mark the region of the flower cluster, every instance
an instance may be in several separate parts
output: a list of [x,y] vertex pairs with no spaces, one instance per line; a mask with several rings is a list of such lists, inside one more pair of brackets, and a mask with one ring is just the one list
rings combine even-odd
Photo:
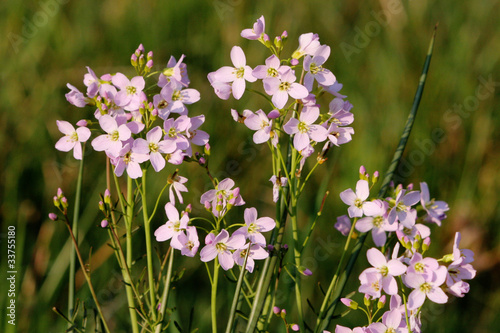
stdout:
[[[268,110],[244,110],[241,114],[236,110],[231,110],[234,120],[243,123],[254,132],[253,141],[257,144],[268,142],[277,149],[281,137],[285,134],[293,137],[293,146],[300,154],[300,167],[314,151],[314,145],[327,141],[320,154],[324,155],[331,145],[337,146],[351,141],[354,130],[348,126],[353,122],[354,116],[350,111],[352,106],[339,91],[342,87],[332,72],[324,66],[330,55],[330,46],[320,44],[318,35],[311,33],[304,34],[299,37],[297,50],[289,57],[283,57],[281,53],[288,36],[286,31],[275,38],[273,44],[265,31],[265,20],[262,15],[251,29],[242,30],[241,37],[259,41],[273,53],[261,64],[256,65],[253,69],[249,66],[244,51],[238,46],[234,46],[231,51],[232,66],[224,66],[214,72],[208,73],[208,78],[217,96],[227,100],[231,95],[236,99],[240,99],[244,94],[247,84],[261,81],[263,93],[257,92],[268,100],[271,106]],[[317,98],[326,93],[332,96],[327,112],[321,113]],[[287,183],[281,180],[281,175],[275,174],[271,180],[276,190]]]
[[[376,299],[380,310],[385,302],[386,295],[390,297],[390,307],[382,316],[382,321],[371,324],[367,327],[354,328],[353,332],[407,332],[409,328],[413,332],[420,332],[420,310],[426,299],[439,304],[447,303],[449,295],[462,298],[469,290],[469,284],[463,280],[473,279],[476,272],[472,266],[473,251],[459,248],[460,232],[456,233],[453,252],[439,259],[424,256],[431,243],[429,223],[440,225],[449,208],[446,202],[431,200],[427,184],[422,181],[419,191],[414,190],[412,184],[405,189],[400,185],[393,189],[391,196],[384,199],[368,200],[371,186],[376,182],[378,175],[370,179],[363,166],[360,170],[360,179],[357,183],[356,190],[348,189],[340,194],[341,200],[348,205],[348,216],[343,216],[336,228],[345,234],[345,229],[355,229],[362,233],[370,231],[376,247],[367,250],[367,259],[372,267],[365,269],[359,276],[360,285],[358,292],[364,294],[366,307],[370,307]],[[357,303],[349,299],[343,299],[343,303],[353,309],[357,309]],[[391,251],[389,247],[391,238],[399,240]],[[348,328],[337,326],[336,332],[351,332]],[[354,218],[354,226],[351,226],[350,218]],[[374,318],[369,318],[370,324]],[[404,250],[400,254],[401,246]]]
[[[78,107],[90,106],[95,107],[94,116],[98,123],[97,131],[101,133],[90,142],[94,150],[105,152],[114,167],[115,175],[120,176],[126,171],[129,176],[134,179],[142,176],[145,163],[149,161],[154,170],[158,172],[164,168],[167,162],[176,165],[181,164],[185,158],[193,157],[192,145],[202,146],[208,143],[209,134],[199,129],[206,118],[202,115],[189,118],[187,105],[197,102],[201,98],[198,91],[188,87],[190,83],[182,56],[178,61],[172,56],[165,69],[159,72],[158,79],[151,88],[156,88],[158,93],[146,94],[146,81],[155,73],[150,73],[153,63],[153,52],[145,53],[142,43],[131,57],[131,62],[138,75],[130,78],[123,73],[105,74],[98,77],[91,68],[87,67],[88,72],[84,77],[83,82],[87,88],[86,95],[70,84],[67,84],[71,91],[65,96],[69,102]],[[63,151],[74,149],[74,158],[82,159],[81,143],[86,141],[91,137],[89,128],[97,122],[88,120],[81,120],[76,124],[80,126],[75,130],[71,124],[65,121],[58,121],[59,130],[66,135],[57,142],[56,149]],[[155,124],[157,119],[161,120],[160,125]]]

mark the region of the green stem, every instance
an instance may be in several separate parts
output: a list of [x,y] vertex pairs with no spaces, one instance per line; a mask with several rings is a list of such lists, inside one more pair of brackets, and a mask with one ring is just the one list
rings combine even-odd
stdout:
[[[132,225],[134,206],[132,182],[131,178],[127,176],[127,195],[125,223],[126,223],[126,264],[129,270],[131,269],[133,260],[132,259]],[[132,280],[126,282],[126,290],[129,312],[131,320],[131,324],[133,333],[139,333],[137,317],[132,287]]]
[[[72,228],[72,232],[75,236],[75,240],[77,245],[78,237],[78,226],[81,197],[82,188],[83,172],[85,145],[82,145],[82,158],[80,162],[76,190],[74,209],[73,218]],[[75,283],[76,256],[75,249],[75,244],[72,243],[70,253],[69,281],[68,300],[68,318],[72,318],[74,309]],[[72,330],[67,331],[72,333]]]
[[211,313],[212,327],[212,331],[213,333],[217,333],[217,306],[216,302],[217,294],[217,286],[218,282],[219,270],[218,258],[216,257],[214,261],[214,269],[212,282],[211,297]]
[[160,323],[156,328],[155,333],[160,333],[162,328],[163,317],[164,317],[165,311],[167,307],[168,299],[170,288],[172,272],[174,255],[174,251],[172,247],[169,250],[170,255],[167,270],[167,274],[165,278],[164,288],[161,300],[161,303],[159,311],[159,318],[162,318],[161,322]]
[[142,202],[142,207],[144,224],[146,245],[147,265],[148,275],[149,291],[151,308],[152,320],[155,324],[157,319],[156,300],[153,266],[153,261],[152,248],[151,235],[150,220],[148,216],[146,191],[146,178],[147,170],[143,168],[142,183],[142,190],[141,194]]
[[250,248],[251,244],[249,243],[245,257],[244,263],[241,269],[237,283],[235,293],[234,295],[232,304],[228,321],[225,333],[231,333],[234,320],[239,301],[239,298],[245,273],[246,271],[246,266],[248,258],[250,252]]
[[85,277],[98,312],[106,332],[110,333],[107,323],[103,315],[101,307],[99,303],[94,289],[91,281],[90,276],[84,263],[79,250],[78,251],[78,246],[77,241],[70,226],[66,215],[65,223],[69,231],[75,247],[75,251],[77,256],[83,273]]

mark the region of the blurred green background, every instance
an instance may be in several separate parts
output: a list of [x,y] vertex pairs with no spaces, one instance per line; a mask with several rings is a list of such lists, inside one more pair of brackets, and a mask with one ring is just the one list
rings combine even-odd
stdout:
[[[272,37],[287,29],[289,37],[288,50],[294,51],[300,33],[314,32],[319,34],[321,43],[331,45],[332,54],[327,64],[344,86],[342,91],[353,105],[355,135],[352,142],[334,151],[310,182],[308,194],[301,207],[301,222],[305,227],[326,190],[331,192],[314,236],[316,240],[304,258],[315,274],[304,280],[306,294],[319,307],[317,281],[326,286],[336,263],[342,239],[333,229],[336,216],[344,214],[345,208],[337,194],[356,183],[359,165],[365,165],[369,172],[385,171],[403,128],[414,95],[433,28],[439,22],[434,54],[421,105],[398,178],[406,183],[427,181],[433,197],[447,201],[451,209],[441,229],[434,229],[432,251],[436,256],[450,252],[455,231],[462,231],[462,247],[475,251],[477,276],[471,283],[471,292],[463,299],[455,299],[446,306],[429,305],[422,319],[425,332],[497,332],[500,325],[500,287],[498,282],[500,253],[499,109],[500,95],[500,1],[429,0],[309,1],[245,1],[241,0],[175,1],[44,0],[40,1],[2,0],[1,12],[0,164],[2,168],[0,181],[1,257],[0,332],[7,328],[5,311],[6,233],[9,225],[17,225],[17,332],[63,332],[66,324],[50,310],[54,305],[66,312],[68,234],[63,225],[47,220],[47,214],[53,210],[52,197],[60,186],[72,202],[78,165],[71,155],[56,151],[54,145],[60,136],[55,120],[62,118],[71,122],[90,117],[91,110],[75,108],[67,103],[64,96],[68,82],[83,90],[83,76],[88,65],[99,75],[119,71],[132,74],[128,58],[140,43],[154,52],[155,69],[163,68],[171,55],[185,54],[192,86],[201,92],[202,100],[189,108],[191,115],[205,114],[207,119],[202,128],[210,133],[212,149],[211,170],[220,179],[230,176],[235,179],[249,207],[257,207],[260,215],[274,216],[271,203],[270,163],[266,147],[253,145],[250,130],[233,122],[229,109],[261,108],[263,100],[246,94],[240,101],[217,99],[206,78],[206,74],[230,62],[229,53],[233,44],[242,46],[252,67],[262,63],[268,55],[260,44],[242,39],[239,34],[242,29],[251,27],[260,14],[266,17],[266,32]],[[97,209],[98,194],[104,191],[104,155],[89,153],[85,173],[81,229],[83,254],[93,251],[93,277],[105,310],[116,332],[126,332],[125,299],[116,264],[109,257],[105,234],[98,226],[101,218]],[[193,259],[176,263],[176,269],[186,268],[186,274],[176,286],[174,319],[186,328],[192,304],[196,301],[194,326],[206,332],[208,296],[206,273]],[[208,180],[198,167],[186,164],[179,173],[188,177],[191,190],[185,201],[193,203],[195,213],[204,214],[198,202]],[[77,298],[88,299],[88,291],[79,274]],[[156,228],[165,221],[162,209],[153,222]],[[142,247],[142,235],[137,234],[138,256]],[[151,184],[151,192],[158,193],[161,184]],[[354,278],[349,290],[357,289],[358,279]],[[159,173],[165,180],[172,169]],[[166,244],[157,244],[160,252],[167,249]],[[285,297],[279,307],[287,307]],[[342,320],[345,325],[353,324],[347,319]]]

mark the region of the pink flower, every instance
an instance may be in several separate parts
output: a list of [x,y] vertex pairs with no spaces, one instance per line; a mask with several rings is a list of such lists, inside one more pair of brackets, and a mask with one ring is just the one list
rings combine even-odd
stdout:
[[386,201],[376,200],[371,203],[375,205],[370,211],[366,213],[367,217],[364,217],[358,220],[355,226],[356,229],[361,232],[367,232],[371,230],[373,240],[376,246],[380,247],[384,245],[387,239],[386,232],[393,232],[397,230],[397,223],[389,224],[387,217],[387,211],[388,205]]
[[146,139],[139,138],[134,141],[134,151],[139,152],[145,154],[149,154],[151,163],[155,171],[158,172],[165,167],[165,160],[161,154],[168,154],[172,153],[176,150],[176,146],[175,142],[171,141],[162,140],[163,133],[161,127],[157,126],[152,129],[146,134]]
[[286,105],[289,96],[295,99],[301,99],[307,97],[309,93],[308,92],[307,88],[300,84],[295,82],[297,77],[294,74],[292,69],[288,69],[278,77],[268,77],[263,81],[265,90],[267,94],[272,96],[272,101],[276,108],[281,109]]
[[188,140],[184,134],[191,125],[190,120],[186,115],[182,115],[176,119],[170,118],[164,121],[164,129],[166,134],[164,138],[167,142],[175,142],[178,149],[184,150],[188,149],[190,145]]
[[115,99],[115,103],[119,106],[123,108],[128,111],[134,111],[138,109],[143,100],[146,100],[146,97],[143,91],[145,84],[144,78],[141,76],[137,76],[129,80],[124,74],[120,73],[116,73],[112,78],[112,83],[121,90],[116,94]]
[[226,82],[219,81],[217,78],[217,72],[212,72],[207,75],[207,77],[211,85],[214,89],[215,94],[220,98],[224,100],[230,99],[229,98],[232,92],[232,87],[230,83]]
[[254,24],[252,29],[244,29],[241,33],[241,37],[251,40],[255,40],[262,39],[265,33],[264,34],[265,28],[265,21],[264,16],[261,16]]
[[266,246],[266,240],[262,233],[274,229],[276,224],[274,220],[269,217],[265,217],[257,218],[258,214],[256,209],[254,207],[245,209],[244,214],[245,225],[234,232],[234,235],[243,234],[251,243],[258,244],[262,246]]
[[232,189],[235,184],[233,180],[229,178],[226,178],[218,183],[215,189],[209,190],[201,196],[200,202],[205,205],[212,206],[212,213],[218,217],[220,213],[225,214],[228,204],[235,206],[240,206],[246,204],[239,193],[239,188]]
[[171,203],[175,205],[175,196],[177,196],[181,204],[183,203],[183,199],[181,195],[181,192],[188,192],[188,191],[187,187],[183,184],[188,181],[188,179],[175,173],[175,176],[169,178],[168,182],[172,184],[170,185],[169,190],[169,198]]
[[82,159],[82,148],[81,143],[86,142],[89,138],[91,134],[90,130],[86,127],[78,127],[75,131],[75,129],[69,122],[65,121],[60,121],[58,120],[56,121],[59,131],[66,135],[59,139],[55,146],[56,149],[62,151],[67,152],[73,149],[73,155],[75,159],[80,160]]
[[283,73],[291,67],[287,66],[280,66],[280,59],[276,55],[272,55],[265,60],[265,65],[260,65],[256,66],[252,73],[254,77],[265,80],[269,78],[278,77]]
[[432,277],[433,272],[439,268],[439,264],[437,260],[433,258],[429,257],[425,258],[419,253],[415,252],[409,263],[407,271],[408,274],[411,273],[424,275],[424,278]]
[[231,269],[234,265],[234,259],[232,255],[231,250],[235,250],[239,249],[243,247],[245,243],[245,238],[242,234],[234,235],[230,237],[228,232],[223,228],[220,233],[212,239],[210,239],[210,243],[207,243],[200,253],[201,261],[206,262],[210,261],[217,257],[222,268],[225,270]]
[[[205,122],[205,115],[198,115],[200,116],[193,117],[189,119],[189,125],[186,131],[187,138],[190,143],[199,146],[204,146],[208,143],[209,139],[209,134],[202,130],[197,129]],[[192,156],[191,144],[186,151],[188,156]]]
[[405,227],[410,228],[415,224],[416,216],[416,212],[411,212],[411,207],[420,201],[420,193],[417,191],[413,191],[406,194],[406,190],[402,188],[399,192],[396,198],[395,206],[391,210],[388,215],[389,223],[391,224],[398,219]]
[[117,157],[114,157],[111,162],[115,167],[115,173],[119,178],[126,169],[128,176],[133,179],[137,178],[142,177],[143,173],[140,164],[148,160],[150,155],[134,152],[133,148],[131,148],[131,144],[127,143],[120,151]]
[[233,63],[234,67],[225,66],[216,71],[213,80],[228,83],[232,83],[232,94],[235,99],[240,99],[244,93],[246,85],[245,81],[254,82],[257,80],[252,74],[252,69],[246,65],[246,58],[244,53],[242,49],[238,46],[234,46],[231,51],[231,59]]
[[389,332],[400,333],[404,333],[408,332],[408,329],[401,328],[400,326],[402,319],[402,317],[399,311],[395,309],[384,313],[382,323],[379,322],[373,323],[368,327],[371,333],[384,333]]
[[408,309],[412,310],[417,309],[422,306],[426,298],[428,298],[432,301],[439,304],[447,303],[448,297],[440,287],[445,281],[447,274],[447,270],[445,266],[440,266],[439,269],[435,270],[431,277],[424,277],[424,275],[411,273],[407,274],[404,280],[409,287],[414,288],[408,298]]
[[69,103],[76,106],[81,108],[88,104],[85,97],[77,88],[72,85],[68,83],[67,86],[70,90],[70,92],[65,95],[66,98]]
[[[250,247],[250,252],[248,253],[248,249],[249,243],[236,250],[233,254],[233,259],[239,266],[243,266],[245,261],[245,257],[248,255],[247,262],[245,268],[252,274],[255,264],[255,260],[259,260],[267,258],[270,254],[258,244],[252,244]],[[234,235],[237,233],[233,234]]]
[[298,119],[292,118],[283,126],[283,130],[290,135],[295,134],[293,143],[296,150],[301,151],[310,145],[310,140],[321,142],[327,139],[327,132],[325,128],[320,125],[312,124],[319,118],[319,108],[315,107],[305,107],[302,111]]
[[364,180],[358,180],[356,187],[356,193],[352,189],[348,189],[340,193],[340,197],[342,201],[346,204],[350,206],[348,210],[349,217],[360,217],[367,213],[375,213],[379,211],[377,205],[370,202],[365,202],[369,195],[369,186],[368,181]]
[[421,196],[420,201],[422,206],[427,213],[426,221],[430,222],[435,223],[439,226],[441,226],[441,221],[447,217],[445,212],[449,210],[448,204],[443,201],[435,201],[433,198],[431,201],[428,187],[425,182],[420,182],[421,192]]
[[349,233],[351,229],[351,221],[347,215],[343,215],[338,217],[337,216],[337,221],[335,225],[334,224],[334,228],[338,230],[343,236],[347,236]]
[[183,54],[177,62],[175,57],[171,56],[167,64],[167,68],[160,74],[158,82],[158,86],[162,88],[169,82],[174,81],[181,83],[183,86],[187,87],[190,82],[187,73],[186,64],[183,63],[183,59],[186,57]]
[[395,259],[387,260],[380,250],[372,248],[367,251],[367,258],[369,262],[374,268],[369,268],[362,272],[361,275],[375,272],[380,274],[382,278],[381,277],[382,287],[383,291],[390,295],[397,294],[398,290],[397,282],[394,277],[401,275],[405,273],[407,268],[404,264],[399,261]]
[[253,141],[257,144],[263,143],[269,140],[271,136],[272,130],[272,121],[269,120],[265,113],[261,110],[257,110],[255,113],[251,113],[247,115],[246,119],[244,120],[244,124],[250,129],[256,131],[253,136]]
[[286,186],[287,182],[287,178],[285,177],[276,177],[276,175],[273,175],[270,179],[273,185],[273,202],[277,202],[279,198],[279,191],[281,187]]
[[120,151],[122,148],[122,141],[128,140],[131,136],[131,130],[124,124],[119,125],[115,119],[109,115],[104,115],[99,118],[99,122],[100,126],[107,134],[100,135],[93,140],[92,143],[93,148],[97,151],[105,151],[112,156],[118,156]]
[[163,119],[167,119],[170,113],[177,113],[183,115],[187,114],[187,109],[184,104],[192,104],[200,100],[200,93],[195,89],[184,89],[183,85],[177,80],[172,80],[163,87],[160,94],[167,107],[159,109],[159,116]]
[[333,84],[336,80],[334,74],[329,70],[322,67],[328,58],[330,54],[330,47],[326,45],[322,45],[315,52],[313,57],[307,55],[304,59],[304,70],[307,72],[304,78],[304,84],[308,91],[312,91],[313,83],[315,79],[320,85],[329,86]]
[[193,257],[196,253],[198,249],[200,244],[197,232],[196,227],[192,226],[187,226],[185,230],[180,232],[177,236],[177,241],[175,242],[181,245],[180,251],[182,255]]
[[[172,238],[177,238],[181,231],[187,228],[189,220],[188,214],[184,214],[180,217],[179,213],[173,204],[169,202],[165,206],[165,210],[168,220],[165,224],[161,226],[156,230],[154,234],[158,242],[162,242]],[[183,247],[182,242],[177,242],[177,244],[173,243],[172,246],[177,245],[178,250]]]
[[298,59],[307,54],[310,55],[314,55],[317,50],[320,46],[319,38],[317,34],[310,33],[306,33],[299,36],[299,48],[292,54],[292,58]]

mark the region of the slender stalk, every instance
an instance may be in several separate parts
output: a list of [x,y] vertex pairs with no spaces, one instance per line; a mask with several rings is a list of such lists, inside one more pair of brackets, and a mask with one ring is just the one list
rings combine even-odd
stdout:
[[[126,264],[129,270],[131,269],[132,265],[132,253],[132,224],[134,207],[134,203],[132,183],[132,179],[129,177],[127,177],[127,195],[125,223],[126,223]],[[135,303],[133,294],[132,285],[133,282],[130,280],[126,282],[126,291],[130,317],[131,319],[131,324],[133,333],[139,333],[137,315],[135,307]]]
[[244,263],[241,269],[237,283],[230,312],[228,321],[225,333],[231,333],[236,311],[238,306],[240,293],[246,270],[246,266],[249,254],[250,254],[250,248],[251,244],[249,243],[245,257]]
[[219,272],[219,267],[218,258],[216,257],[214,261],[214,268],[212,284],[211,297],[211,311],[212,327],[212,331],[213,333],[217,333],[217,305],[216,301],[217,295],[217,288]]
[[155,285],[154,281],[153,262],[151,235],[150,220],[148,216],[147,204],[146,187],[146,178],[147,170],[143,168],[141,199],[142,197],[142,207],[144,224],[146,245],[147,265],[148,275],[149,291],[151,308],[152,320],[155,323],[157,319],[156,300]]
[[[379,193],[379,197],[384,197],[390,182],[393,178],[394,174],[398,167],[412,128],[423,92],[429,68],[433,50],[437,26],[436,26],[431,40],[419,82],[410,113],[407,120],[405,127],[398,146],[394,155],[391,163],[386,174]],[[359,237],[357,242],[352,251],[345,269],[342,274],[337,284],[332,303],[327,307],[329,311],[320,311],[315,332],[321,332],[327,328],[329,324],[344,288],[365,241],[367,234],[366,232]],[[326,293],[325,298],[330,299],[331,294]]]
[[[76,244],[78,239],[78,226],[81,197],[83,174],[84,157],[85,149],[85,145],[82,145],[82,158],[80,162],[76,189],[74,209],[73,215],[72,232],[75,236]],[[72,318],[74,309],[75,283],[75,273],[76,265],[75,248],[75,244],[72,243],[70,253],[69,281],[68,300],[68,318]],[[68,332],[72,332],[71,328]],[[68,328],[72,326],[69,324]]]
[[159,312],[159,318],[161,318],[161,320],[159,324],[155,329],[155,333],[160,333],[162,329],[162,325],[163,319],[167,306],[171,280],[173,264],[174,256],[174,252],[173,248],[169,248],[169,259],[167,269],[167,274],[164,280],[164,289],[162,295]]
[[78,251],[78,246],[77,241],[71,227],[70,226],[66,215],[65,223],[69,231],[75,247],[75,251],[77,256],[83,273],[85,277],[98,312],[100,316],[106,332],[110,333],[107,323],[103,315],[101,307],[99,303],[88,272],[82,258],[79,249]]

